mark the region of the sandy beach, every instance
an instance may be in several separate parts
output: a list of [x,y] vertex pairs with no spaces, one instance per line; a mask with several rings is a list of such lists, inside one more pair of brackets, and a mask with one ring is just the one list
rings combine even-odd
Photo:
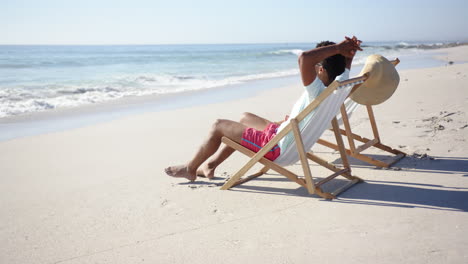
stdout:
[[[400,70],[400,86],[391,99],[374,108],[382,142],[405,152],[409,155],[390,169],[379,169],[356,160],[351,159],[353,174],[365,180],[331,202],[307,193],[305,189],[279,175],[272,173],[228,191],[219,190],[226,177],[236,172],[248,159],[236,153],[217,170],[217,179],[210,181],[201,177],[193,183],[169,177],[163,172],[166,166],[187,162],[205,137],[213,121],[218,118],[237,120],[243,112],[251,112],[273,120],[281,120],[303,90],[299,83],[260,92],[253,97],[172,110],[134,114],[115,120],[68,130],[14,139],[0,142],[0,244],[0,263],[304,263],[318,262],[337,263],[468,263],[468,76],[468,45],[437,51],[447,63],[444,67]],[[372,135],[365,110],[361,106],[351,118],[353,130],[359,134]],[[331,161],[340,164],[339,155],[324,147],[314,146],[313,151]],[[319,178],[329,175],[321,167],[311,164],[312,174]],[[290,168],[301,175],[301,167],[298,163]],[[332,138],[332,133],[326,132],[323,138]],[[384,154],[374,150],[373,155],[379,157]]]

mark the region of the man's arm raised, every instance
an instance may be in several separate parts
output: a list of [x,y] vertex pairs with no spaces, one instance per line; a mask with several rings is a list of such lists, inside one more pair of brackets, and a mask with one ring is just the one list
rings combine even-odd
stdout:
[[340,54],[346,57],[353,57],[356,51],[357,50],[361,50],[359,46],[359,42],[355,37],[351,38],[346,37],[346,39],[340,43],[332,45],[321,47],[307,51],[303,52],[299,57],[298,61],[302,79],[304,86],[310,85],[315,79],[317,74],[316,71],[315,66],[320,62],[326,58],[338,54]]
[[[345,57],[346,65],[345,67],[349,70],[351,69],[352,62],[355,54],[354,52],[353,56],[347,57]],[[363,41],[359,40],[354,36],[353,37],[351,40],[355,42],[360,46],[360,45],[362,42]],[[349,39],[347,36],[346,39]],[[361,48],[360,50],[362,50]]]
[[315,79],[317,74],[316,71],[315,66],[320,62],[326,58],[334,55],[339,53],[338,45],[335,44],[327,46],[318,48],[303,52],[299,57],[298,62],[302,80],[304,86],[310,85]]

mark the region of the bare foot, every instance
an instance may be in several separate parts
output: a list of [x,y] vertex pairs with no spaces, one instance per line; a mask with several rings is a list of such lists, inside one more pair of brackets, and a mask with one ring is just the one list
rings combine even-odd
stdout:
[[173,177],[184,178],[185,178],[193,182],[196,178],[196,175],[193,175],[188,172],[188,169],[186,165],[180,165],[176,166],[171,166],[165,169],[166,174]]
[[198,168],[197,172],[197,176],[207,177],[208,179],[212,179],[214,178],[215,168],[211,168],[207,165],[209,164],[204,164]]

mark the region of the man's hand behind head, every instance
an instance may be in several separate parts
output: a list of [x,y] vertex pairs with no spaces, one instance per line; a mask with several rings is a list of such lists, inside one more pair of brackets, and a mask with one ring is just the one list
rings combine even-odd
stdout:
[[359,40],[354,36],[352,37],[354,38],[345,37],[345,40],[338,44],[339,53],[344,56],[348,58],[353,58],[356,53],[357,50],[363,51],[362,50],[360,46],[360,44],[363,42]]

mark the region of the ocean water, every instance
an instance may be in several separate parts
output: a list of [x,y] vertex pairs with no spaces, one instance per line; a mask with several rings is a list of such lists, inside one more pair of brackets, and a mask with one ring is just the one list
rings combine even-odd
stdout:
[[[103,102],[129,97],[175,94],[188,91],[201,90],[274,78],[298,75],[297,58],[301,52],[315,47],[315,43],[294,43],[289,44],[181,45],[140,45],[118,46],[0,46],[0,118],[60,108],[75,107]],[[426,50],[458,45],[455,43],[439,43],[377,42],[363,44],[364,51],[357,53],[352,66],[357,69],[364,64],[366,57],[371,54],[381,54],[390,59],[397,57],[401,58],[403,63],[399,66],[404,68],[405,64],[414,67],[430,67],[442,64],[428,55],[420,55]]]

